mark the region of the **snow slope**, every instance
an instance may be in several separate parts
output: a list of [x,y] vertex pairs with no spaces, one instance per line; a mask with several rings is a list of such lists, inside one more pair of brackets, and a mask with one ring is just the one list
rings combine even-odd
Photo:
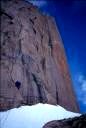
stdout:
[[80,114],[79,113],[75,113],[68,111],[62,107],[58,105],[57,106],[46,104],[42,104],[41,103],[31,106],[23,106],[19,108],[15,108],[7,111],[5,112],[0,112],[0,120],[1,128],[42,128],[44,124],[48,122],[53,120],[57,120],[71,117],[80,116]]

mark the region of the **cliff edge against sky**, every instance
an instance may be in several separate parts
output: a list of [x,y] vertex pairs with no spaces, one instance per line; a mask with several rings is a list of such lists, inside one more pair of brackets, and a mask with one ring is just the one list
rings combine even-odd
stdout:
[[1,68],[0,101],[0,110],[4,110],[12,108],[17,107],[24,104],[31,105],[41,102],[42,103],[54,104],[58,104],[64,107],[68,110],[75,111],[79,111],[75,96],[73,91],[72,84],[66,59],[65,53],[61,38],[57,27],[56,26],[55,21],[52,17],[43,15],[38,9],[38,8],[29,3],[22,0],[5,0],[7,1],[2,0],[1,3],[1,59],[0,64]]

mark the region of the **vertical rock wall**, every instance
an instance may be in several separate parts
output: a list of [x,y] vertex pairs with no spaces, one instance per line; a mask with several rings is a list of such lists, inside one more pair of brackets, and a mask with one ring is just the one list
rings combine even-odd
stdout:
[[39,102],[53,104],[59,104],[71,111],[78,111],[78,109],[72,86],[66,59],[64,50],[60,36],[54,20],[52,17],[43,15],[35,6],[22,0],[5,0],[7,1],[2,0],[1,9],[1,59],[0,63],[1,69],[0,100],[0,110],[4,110],[19,106],[23,104],[27,104],[30,105],[35,104]]

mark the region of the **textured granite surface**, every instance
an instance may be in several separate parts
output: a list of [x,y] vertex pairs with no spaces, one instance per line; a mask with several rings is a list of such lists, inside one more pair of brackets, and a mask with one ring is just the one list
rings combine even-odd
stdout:
[[1,58],[0,65],[1,69],[0,98],[0,110],[4,110],[12,108],[17,107],[24,104],[32,105],[41,102],[41,103],[58,104],[64,107],[68,110],[74,111],[78,112],[78,105],[77,105],[75,96],[72,88],[72,84],[70,76],[66,58],[64,49],[60,35],[54,19],[50,16],[47,16],[41,13],[38,9],[38,8],[29,3],[22,0],[1,0],[1,34]]

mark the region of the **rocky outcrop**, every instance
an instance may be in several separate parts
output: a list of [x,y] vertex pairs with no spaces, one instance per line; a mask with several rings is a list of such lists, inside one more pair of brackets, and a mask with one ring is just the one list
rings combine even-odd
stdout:
[[86,114],[83,115],[79,117],[76,117],[68,119],[60,120],[56,121],[52,121],[46,124],[45,124],[43,128],[85,128],[86,126]]
[[44,103],[55,104],[59,104],[69,110],[74,111],[78,111],[78,109],[72,86],[71,80],[65,54],[64,49],[60,35],[57,27],[56,26],[55,21],[52,17],[43,15],[38,9],[38,8],[29,3],[22,0],[2,0],[1,3],[1,58],[0,64],[1,68],[1,80],[0,89],[1,87],[0,94],[0,110],[4,110],[19,106],[23,104],[27,104],[30,105],[35,104],[40,102]]

